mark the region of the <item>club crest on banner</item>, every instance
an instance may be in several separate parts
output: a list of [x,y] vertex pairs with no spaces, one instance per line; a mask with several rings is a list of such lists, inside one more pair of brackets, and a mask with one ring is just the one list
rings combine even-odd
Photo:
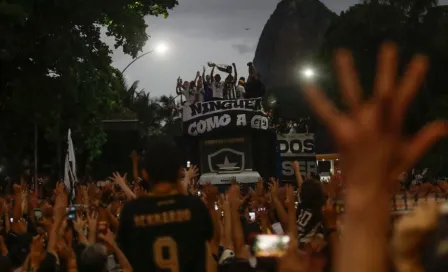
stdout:
[[211,172],[216,172],[237,171],[243,171],[245,168],[245,154],[242,152],[234,150],[230,148],[223,148],[218,151],[208,155],[208,160],[209,168]]

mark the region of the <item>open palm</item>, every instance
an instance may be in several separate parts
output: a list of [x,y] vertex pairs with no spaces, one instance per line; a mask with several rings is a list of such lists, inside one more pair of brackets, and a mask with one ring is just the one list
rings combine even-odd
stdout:
[[[349,110],[345,113],[340,112],[315,84],[310,83],[305,89],[305,96],[316,114],[329,130],[333,137],[341,155],[341,164],[346,174],[354,177],[367,176],[374,172],[377,177],[381,177],[381,181],[370,185],[369,189],[379,190],[405,170],[412,166],[420,157],[429,148],[439,139],[447,134],[447,124],[443,121],[436,121],[427,125],[409,140],[402,135],[403,120],[408,106],[422,83],[428,64],[427,58],[423,56],[415,56],[408,66],[405,74],[401,80],[397,83],[397,50],[395,44],[384,44],[379,52],[376,77],[373,89],[373,97],[366,101],[362,101],[362,91],[356,73],[352,56],[347,50],[340,50],[336,53],[335,62],[342,96]],[[352,178],[350,182],[365,186],[363,180]]]

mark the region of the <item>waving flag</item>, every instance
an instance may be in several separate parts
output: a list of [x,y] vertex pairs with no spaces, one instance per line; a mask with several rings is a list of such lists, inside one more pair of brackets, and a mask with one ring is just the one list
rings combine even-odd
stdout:
[[71,137],[71,131],[69,128],[68,132],[68,136],[67,143],[68,144],[66,158],[65,157],[64,178],[64,183],[70,194],[71,199],[75,198],[75,193],[74,186],[77,182],[76,171],[76,165],[75,154],[73,144]]

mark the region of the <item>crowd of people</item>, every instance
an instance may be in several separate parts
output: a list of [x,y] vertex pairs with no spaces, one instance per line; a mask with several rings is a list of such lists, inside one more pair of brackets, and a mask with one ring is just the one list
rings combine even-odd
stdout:
[[[343,176],[333,178],[327,183],[322,183],[316,175],[301,176],[299,163],[294,163],[295,184],[284,184],[276,178],[260,180],[253,189],[234,180],[224,193],[218,193],[217,188],[209,184],[199,188],[196,182],[199,171],[194,165],[185,170],[178,148],[166,139],[152,141],[142,158],[132,153],[133,177],[129,183],[126,176],[115,172],[108,182],[81,184],[69,189],[59,182],[49,196],[39,192],[39,183],[33,184],[33,189],[23,179],[5,189],[0,200],[0,271],[246,271],[306,271],[371,272],[448,271],[444,211],[436,201],[427,200],[415,207],[411,214],[392,221],[391,204],[396,193],[405,189],[398,177],[400,173],[411,167],[430,146],[448,133],[445,121],[432,122],[410,140],[401,137],[401,129],[405,108],[422,82],[427,65],[426,58],[419,56],[413,59],[404,78],[395,86],[397,54],[395,45],[386,44],[380,50],[377,79],[372,100],[363,104],[358,88],[351,55],[345,51],[338,51],[336,59],[341,88],[349,109],[348,113],[340,113],[314,84],[306,88],[305,96],[317,115],[330,131],[339,150]],[[426,192],[434,190],[443,195],[448,187],[444,185],[438,187],[414,184],[409,192]],[[343,198],[344,213],[338,213],[336,206]]]
[[[202,74],[198,71],[194,80],[190,81],[183,81],[180,77],[177,79],[176,90],[176,94],[181,97],[182,104],[186,103],[187,105],[196,103],[197,102],[203,102],[221,100],[244,99],[261,97],[264,93],[264,87],[260,79],[259,73],[256,70],[252,62],[248,62],[248,67],[249,75],[246,82],[246,77],[240,77],[239,80],[235,63],[231,66],[225,65],[219,65],[209,62],[208,65],[211,69],[211,73],[206,75],[206,68],[204,65]],[[227,74],[226,78],[222,82],[221,75],[215,71],[217,70]]]

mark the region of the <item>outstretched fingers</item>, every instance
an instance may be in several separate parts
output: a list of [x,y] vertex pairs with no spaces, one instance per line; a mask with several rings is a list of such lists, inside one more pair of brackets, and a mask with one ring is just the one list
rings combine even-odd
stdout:
[[395,84],[397,69],[397,46],[393,43],[384,43],[381,47],[378,55],[377,70],[375,81],[374,90],[374,96],[380,103],[384,101],[389,101],[393,94],[395,88]]
[[339,136],[338,127],[341,114],[335,106],[317,85],[311,83],[303,88],[304,92],[304,96],[307,101],[316,115],[325,125],[332,133],[334,137],[338,138]]
[[392,110],[393,112],[392,116],[394,125],[401,127],[407,108],[418,91],[424,80],[425,75],[428,68],[428,61],[427,57],[420,55],[416,55],[410,62],[397,90],[397,93],[394,100],[394,106]]
[[334,58],[334,62],[337,74],[341,92],[344,102],[349,108],[351,111],[355,112],[359,110],[362,93],[361,85],[360,85],[355,67],[354,61],[351,52],[345,49],[337,50]]
[[448,122],[444,121],[435,121],[426,125],[414,136],[405,144],[404,152],[401,156],[403,159],[403,166],[396,170],[401,172],[413,166],[425,152],[429,149],[440,139],[444,137],[448,136]]

